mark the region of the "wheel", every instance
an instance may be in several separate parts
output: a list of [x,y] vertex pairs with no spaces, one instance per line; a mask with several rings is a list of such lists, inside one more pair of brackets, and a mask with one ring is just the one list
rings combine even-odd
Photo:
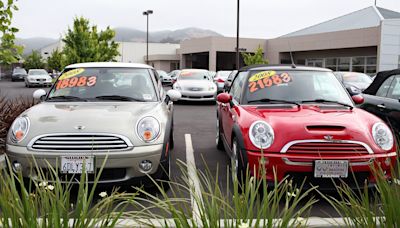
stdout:
[[247,178],[246,167],[245,169],[246,165],[245,163],[244,165],[242,159],[240,159],[241,155],[240,148],[239,144],[236,138],[233,138],[232,142],[232,146],[231,151],[232,151],[231,158],[231,162],[232,178],[237,178],[237,181],[243,186]]
[[221,131],[220,127],[219,118],[217,118],[216,125],[216,145],[217,149],[222,150],[224,150],[224,147],[223,142],[221,136]]

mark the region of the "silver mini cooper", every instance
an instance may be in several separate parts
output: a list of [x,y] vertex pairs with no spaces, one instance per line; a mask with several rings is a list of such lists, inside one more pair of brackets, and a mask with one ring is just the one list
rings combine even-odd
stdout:
[[146,179],[147,173],[156,179],[167,179],[170,171],[171,150],[173,146],[173,106],[172,101],[178,100],[181,96],[180,92],[174,90],[164,91],[156,71],[150,66],[141,64],[115,63],[88,63],[76,64],[67,66],[47,94],[44,90],[35,90],[34,97],[42,102],[25,111],[14,122],[8,134],[6,152],[12,167],[15,171],[22,171],[24,177],[38,180],[39,176],[36,172],[36,163],[44,172],[48,171],[48,164],[57,168],[60,176],[79,176],[85,169],[88,174],[89,181],[100,168],[106,158],[105,165],[99,181],[100,184],[131,184],[135,181]]

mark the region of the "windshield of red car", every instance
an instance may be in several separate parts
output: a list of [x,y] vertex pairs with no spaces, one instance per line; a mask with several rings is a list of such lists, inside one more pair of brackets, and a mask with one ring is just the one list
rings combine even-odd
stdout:
[[107,99],[113,100],[136,101],[156,101],[157,97],[151,75],[148,69],[130,68],[100,68],[92,67],[90,68],[79,68],[66,70],[57,80],[49,93],[48,100],[58,100],[54,98],[70,97],[79,98],[91,101],[96,101],[96,99],[106,100]]
[[341,84],[331,72],[315,71],[254,71],[250,72],[247,81],[247,87],[245,90],[244,102],[258,101],[256,100],[269,99],[291,101],[296,102],[316,100],[327,100],[352,105],[352,101]]

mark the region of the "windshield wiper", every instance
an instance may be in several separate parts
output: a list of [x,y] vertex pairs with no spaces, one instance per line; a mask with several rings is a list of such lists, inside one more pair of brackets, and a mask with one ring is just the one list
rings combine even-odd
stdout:
[[72,101],[70,100],[83,101],[87,101],[86,99],[74,96],[67,96],[61,95],[63,96],[56,96],[50,97],[46,100],[48,101],[59,100],[65,100]]
[[282,100],[275,99],[264,98],[262,99],[251,100],[247,102],[249,103],[261,102],[272,103],[277,103],[292,104],[297,106],[300,107],[300,104],[296,102],[292,101]]
[[126,96],[114,95],[105,95],[103,96],[99,96],[95,97],[96,99],[105,100],[109,100],[126,101],[137,101],[144,102],[145,100],[135,98]]
[[313,100],[305,100],[300,102],[303,103],[330,103],[337,104],[348,107],[351,111],[354,107],[353,106],[348,104],[336,101],[327,100],[323,99],[317,99]]

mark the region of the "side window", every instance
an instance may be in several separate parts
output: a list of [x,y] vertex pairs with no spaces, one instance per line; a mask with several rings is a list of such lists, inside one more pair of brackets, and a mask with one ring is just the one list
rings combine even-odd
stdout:
[[381,85],[376,94],[376,96],[382,97],[386,97],[388,94],[389,89],[392,82],[394,78],[394,76],[390,76],[392,77],[387,78]]
[[396,99],[396,100],[400,99],[400,76],[396,76],[392,82],[390,88],[388,96],[390,98]]
[[233,82],[233,83],[229,92],[232,96],[235,101],[239,102],[241,95],[241,94],[243,90],[244,82],[247,77],[247,72],[240,72]]

